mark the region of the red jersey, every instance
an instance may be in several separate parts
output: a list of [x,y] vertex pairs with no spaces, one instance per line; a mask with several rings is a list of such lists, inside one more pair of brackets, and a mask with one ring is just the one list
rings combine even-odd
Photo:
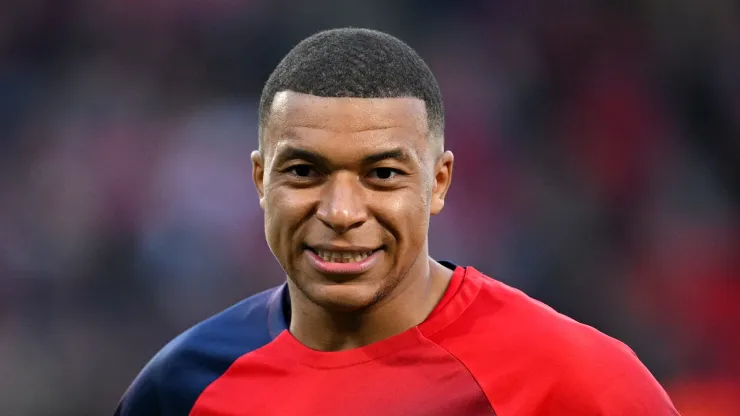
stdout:
[[[662,387],[626,345],[557,312],[517,290],[482,274],[471,267],[457,267],[444,297],[423,323],[391,338],[356,349],[336,352],[322,352],[306,348],[287,331],[286,288],[257,296],[248,308],[227,310],[229,325],[219,316],[206,321],[160,353],[142,373],[119,405],[119,415],[213,416],[248,415],[396,416],[505,415],[529,416],[542,415],[665,416],[678,414]],[[252,337],[248,351],[231,359],[223,358],[237,350],[227,331],[261,332],[245,325],[248,319],[255,320],[258,315],[267,337],[261,345]],[[210,360],[220,354],[222,370]],[[183,377],[201,380],[188,383]]]

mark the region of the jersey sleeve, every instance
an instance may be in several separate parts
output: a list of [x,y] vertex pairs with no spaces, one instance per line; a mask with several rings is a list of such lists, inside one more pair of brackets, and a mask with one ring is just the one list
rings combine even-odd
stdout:
[[125,392],[115,411],[114,416],[186,416],[190,414],[194,404],[205,389],[222,375],[238,358],[271,342],[274,334],[278,334],[285,329],[285,319],[281,314],[285,285],[259,293],[244,300],[183,332],[168,343],[147,363]]
[[160,409],[158,388],[156,378],[156,367],[150,363],[143,369],[124,394],[119,403],[115,411],[114,416],[164,416]]
[[606,416],[677,416],[678,413],[664,389],[639,360],[633,355],[633,359],[622,370],[622,374],[609,381],[598,394],[596,402],[601,415]]
[[573,374],[566,378],[566,382],[562,387],[566,390],[562,396],[564,400],[563,407],[575,410],[587,410],[587,414],[603,416],[675,416],[679,415],[664,389],[628,347],[623,347],[598,356],[596,362],[587,360],[579,365],[572,367]]

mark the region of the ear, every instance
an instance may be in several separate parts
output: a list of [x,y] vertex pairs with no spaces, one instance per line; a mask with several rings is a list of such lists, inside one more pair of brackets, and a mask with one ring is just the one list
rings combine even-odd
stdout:
[[253,166],[253,179],[259,198],[260,205],[264,210],[264,163],[263,158],[259,150],[256,150],[251,153],[251,158]]
[[441,212],[444,206],[446,196],[451,184],[453,166],[454,162],[454,155],[449,151],[445,151],[438,159],[435,165],[435,172],[430,209],[431,215],[435,215]]

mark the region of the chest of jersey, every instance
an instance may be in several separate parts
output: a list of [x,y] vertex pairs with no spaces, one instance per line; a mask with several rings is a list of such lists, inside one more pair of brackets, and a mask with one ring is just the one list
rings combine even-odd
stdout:
[[191,416],[232,416],[311,415],[334,416],[344,415],[363,416],[447,416],[451,415],[490,416],[495,414],[483,392],[466,368],[443,349],[436,345],[420,343],[417,347],[409,348],[378,357],[369,357],[364,361],[359,358],[350,363],[321,363],[297,362],[288,357],[255,354],[236,361],[226,373],[204,391],[191,411]]

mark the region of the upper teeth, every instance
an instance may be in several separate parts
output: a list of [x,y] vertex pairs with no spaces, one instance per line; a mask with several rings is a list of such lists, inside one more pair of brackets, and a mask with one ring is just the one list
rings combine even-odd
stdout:
[[372,251],[362,252],[337,252],[321,250],[316,250],[317,254],[324,260],[326,261],[343,263],[356,262],[362,261],[372,254]]

